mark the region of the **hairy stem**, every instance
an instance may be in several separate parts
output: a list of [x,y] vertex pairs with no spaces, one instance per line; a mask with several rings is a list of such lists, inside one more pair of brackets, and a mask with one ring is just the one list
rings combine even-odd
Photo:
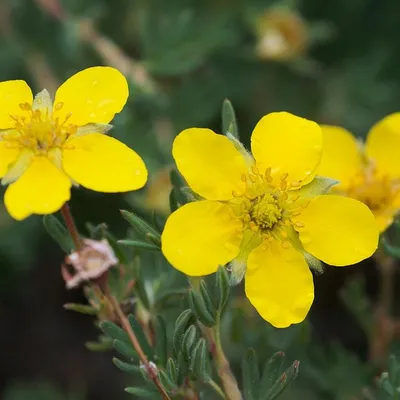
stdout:
[[68,232],[69,232],[74,243],[77,251],[81,250],[83,246],[83,244],[82,240],[78,231],[73,217],[69,207],[68,203],[66,203],[62,206],[61,211],[61,213],[64,219]]

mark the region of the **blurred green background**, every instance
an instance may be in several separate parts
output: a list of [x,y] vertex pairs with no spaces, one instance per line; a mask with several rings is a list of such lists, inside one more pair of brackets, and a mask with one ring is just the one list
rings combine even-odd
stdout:
[[[82,230],[85,222],[106,223],[117,237],[122,237],[128,227],[119,214],[119,208],[129,208],[145,216],[155,207],[162,214],[168,208],[168,173],[172,160],[170,153],[173,137],[184,128],[198,126],[220,130],[222,101],[228,97],[235,106],[242,140],[247,146],[252,129],[261,116],[269,112],[284,110],[324,123],[338,124],[363,137],[375,121],[400,108],[400,1],[394,0],[277,1],[241,0],[0,0],[0,80],[25,79],[36,93],[45,87],[53,94],[59,84],[78,70],[95,65],[109,65],[119,68],[129,79],[131,96],[123,112],[117,116],[112,134],[136,150],[145,160],[151,176],[148,186],[140,192],[123,196],[99,194],[80,189],[74,191],[71,207]],[[66,292],[60,273],[63,254],[46,234],[39,216],[18,223],[12,220],[1,205],[0,210],[0,390],[5,400],[81,400],[130,398],[122,389],[128,380],[112,366],[110,355],[90,353],[83,344],[97,335],[91,319],[62,310],[63,303],[84,301],[80,291]],[[381,370],[370,359],[372,320],[372,311],[378,297],[380,274],[371,260],[360,265],[345,269],[327,269],[324,274],[316,277],[316,299],[308,322],[285,331],[273,329],[261,321],[249,325],[248,338],[235,338],[253,344],[252,327],[266,354],[270,355],[273,349],[285,351],[302,362],[299,377],[285,399],[372,399],[373,376]],[[237,312],[255,317],[239,300]],[[386,343],[382,338],[383,358],[396,342]],[[235,318],[228,322],[229,335],[235,335]],[[239,362],[240,355],[234,355],[234,362]]]

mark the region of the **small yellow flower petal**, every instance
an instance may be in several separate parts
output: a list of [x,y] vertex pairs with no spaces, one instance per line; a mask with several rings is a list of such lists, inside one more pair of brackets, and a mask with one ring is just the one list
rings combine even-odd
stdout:
[[14,162],[16,161],[20,152],[20,149],[14,148],[10,148],[8,144],[7,143],[3,141],[2,143],[0,140],[0,178],[2,178],[7,174],[9,166]]
[[120,112],[126,103],[129,94],[128,85],[125,77],[116,69],[109,67],[91,67],[77,73],[71,77],[61,85],[57,91],[54,103],[55,117],[62,121],[70,114],[67,124],[74,124],[80,126],[90,123],[101,123],[105,124],[109,122],[113,119],[115,114]]
[[400,113],[395,113],[385,117],[374,125],[369,132],[367,137],[365,149],[367,156],[375,162],[378,172],[393,178],[400,178],[400,164],[399,160],[400,148]]
[[0,82],[0,129],[7,129],[12,127],[15,121],[9,116],[20,116],[23,114],[23,110],[21,109],[20,104],[27,103],[31,105],[33,101],[33,96],[31,90],[25,81],[19,80],[15,80],[9,81]]
[[11,216],[17,220],[21,220],[32,214],[50,214],[55,212],[60,209],[65,202],[69,200],[71,183],[70,179],[58,168],[45,157],[40,156],[33,159],[32,163],[18,180],[10,185],[7,189],[4,197],[4,201],[7,209]]
[[262,317],[277,328],[284,328],[303,321],[308,313],[314,298],[313,278],[308,266],[302,254],[291,247],[285,249],[279,241],[273,241],[258,247],[250,253],[245,278],[245,287],[246,295]]
[[350,132],[343,128],[335,126],[322,125],[323,143],[323,154],[321,163],[317,171],[318,175],[335,179],[340,182],[338,187],[346,189],[349,186],[351,181],[357,173],[361,172],[363,165],[359,147],[355,138]]
[[147,171],[144,163],[138,154],[121,142],[111,137],[106,136],[102,134],[95,133],[77,137],[72,137],[66,141],[62,155],[62,164],[65,171],[74,181],[89,189],[101,192],[124,192],[138,189],[144,186],[147,180]]
[[229,206],[216,202],[205,200],[186,204],[181,207],[168,218],[162,236],[162,251],[169,262],[177,269],[190,276],[199,276],[211,274],[217,270],[219,266],[228,263],[238,255],[242,236],[241,230],[242,224],[236,219],[232,218]]
[[379,235],[375,219],[372,213],[366,205],[354,199],[332,195],[324,195],[315,197],[296,219],[301,223],[296,228],[299,232],[300,239],[306,251],[328,264],[336,266],[343,266],[357,263],[371,256],[377,248]]
[[256,160],[258,169],[263,172],[268,168],[271,168],[272,176],[277,175],[278,179],[274,182],[280,183],[279,178],[288,173],[287,182],[298,182],[302,185],[311,181],[314,176],[322,156],[322,137],[321,128],[314,122],[296,116],[286,112],[275,112],[265,116],[259,121],[254,130],[251,139],[251,146],[253,155]]
[[390,210],[387,211],[387,212],[379,214],[375,214],[375,217],[378,228],[381,233],[383,232],[393,223],[396,212],[396,210],[391,210],[394,212],[389,212]]
[[244,183],[241,179],[242,175],[248,172],[245,159],[230,140],[226,137],[215,133],[209,129],[193,128],[182,131],[175,139],[173,146],[173,156],[179,170],[186,180],[189,185],[196,193],[205,198],[211,200],[228,200],[233,198],[233,192],[244,194]]

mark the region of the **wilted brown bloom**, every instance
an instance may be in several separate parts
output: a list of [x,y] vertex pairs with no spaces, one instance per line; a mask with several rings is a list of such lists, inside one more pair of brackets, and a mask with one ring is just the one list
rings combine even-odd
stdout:
[[[72,253],[66,257],[66,265],[62,265],[62,274],[68,289],[76,287],[83,282],[91,280],[97,280],[104,276],[110,268],[118,263],[118,260],[115,255],[107,240],[104,239],[99,241],[88,239],[83,239],[84,247],[80,250]],[[72,268],[73,272],[72,275],[68,266]]]
[[308,31],[305,21],[299,15],[294,12],[289,10],[274,9],[267,11],[260,16],[256,23],[256,35],[258,36],[257,51],[258,56],[262,59],[285,60],[293,59],[305,52],[308,44]]

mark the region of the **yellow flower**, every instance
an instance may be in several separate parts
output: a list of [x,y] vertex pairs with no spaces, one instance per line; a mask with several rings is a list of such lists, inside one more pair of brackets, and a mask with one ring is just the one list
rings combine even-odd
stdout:
[[331,177],[340,181],[335,190],[338,194],[342,194],[359,200],[366,204],[374,213],[380,232],[384,231],[392,222],[400,207],[400,113],[396,113],[387,116],[374,125],[368,134],[365,145],[359,143],[350,132],[343,128],[335,126],[322,126],[324,145],[323,158],[318,171],[322,175]]
[[147,171],[141,158],[132,150],[114,138],[104,135],[112,126],[108,124],[126,103],[129,92],[125,77],[118,70],[108,67],[92,67],[75,74],[59,87],[55,95],[54,106],[47,89],[40,92],[34,99],[30,88],[24,81],[20,80],[0,82],[0,177],[3,185],[10,184],[5,193],[4,200],[8,212],[17,220],[21,220],[32,214],[50,214],[60,209],[65,202],[69,200],[71,184],[79,184],[89,189],[102,192],[123,192],[137,189],[143,186],[147,179]]
[[322,136],[320,127],[315,123],[288,113],[270,113],[261,119],[253,131],[251,142],[252,155],[246,152],[240,143],[207,129],[194,128],[185,130],[176,137],[173,147],[173,154],[178,168],[194,192],[205,199],[189,203],[176,210],[168,219],[162,235],[162,249],[167,259],[176,268],[190,276],[199,276],[214,273],[219,266],[233,261],[233,267],[246,266],[245,279],[246,295],[262,317],[277,327],[285,327],[303,321],[309,310],[314,298],[313,277],[306,260],[314,262],[317,258],[331,265],[342,266],[356,263],[372,255],[378,244],[378,234],[374,218],[368,207],[356,200],[334,195],[323,195],[334,182],[314,176],[322,155]]

